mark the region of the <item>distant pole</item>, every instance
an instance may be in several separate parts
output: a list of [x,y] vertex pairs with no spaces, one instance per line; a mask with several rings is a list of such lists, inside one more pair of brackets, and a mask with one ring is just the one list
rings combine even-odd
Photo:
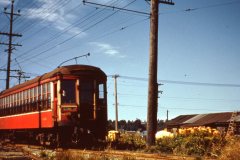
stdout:
[[168,109],[167,111],[167,117],[166,121],[168,122],[169,118],[168,119],[169,113]]
[[151,0],[151,8],[150,29],[150,42],[149,63],[149,72],[148,93],[148,101],[147,122],[147,146],[151,146],[155,144],[155,134],[157,130],[157,120],[158,92],[157,74],[158,52],[158,23],[159,7],[159,3],[162,3],[171,5],[175,4],[170,0]]
[[117,90],[117,79],[119,76],[120,75],[115,75],[113,76],[114,80],[114,89],[115,103],[115,117],[116,115],[115,124],[115,130],[118,131],[118,105]]

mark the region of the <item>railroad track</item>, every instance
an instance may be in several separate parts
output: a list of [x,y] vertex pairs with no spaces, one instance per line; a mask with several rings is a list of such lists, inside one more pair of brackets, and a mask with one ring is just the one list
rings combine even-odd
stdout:
[[74,157],[74,155],[79,156],[86,159],[93,159],[93,157],[104,157],[106,160],[106,157],[111,160],[114,159],[114,160],[119,159],[119,160],[124,159],[145,160],[192,160],[196,159],[192,157],[175,156],[171,155],[157,154],[152,154],[130,151],[109,150],[102,150],[98,151],[94,150],[74,149],[65,149],[61,148],[55,149],[48,149],[44,148],[41,146],[22,144],[12,144],[7,146],[16,150],[20,151],[21,155],[19,156],[26,157],[29,159],[35,160],[39,160],[48,158],[51,159],[51,157],[55,157],[64,155],[70,155]]

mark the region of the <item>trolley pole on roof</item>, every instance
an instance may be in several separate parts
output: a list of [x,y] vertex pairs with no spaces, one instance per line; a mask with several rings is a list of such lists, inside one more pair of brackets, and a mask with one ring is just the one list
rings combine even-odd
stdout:
[[155,144],[155,134],[157,130],[157,120],[158,92],[157,73],[158,53],[158,23],[159,7],[159,3],[170,4],[168,5],[173,5],[175,4],[171,1],[173,0],[151,0],[151,8],[150,29],[150,42],[149,63],[149,72],[148,93],[148,101],[147,122],[147,146],[151,146]]
[[115,130],[118,131],[118,104],[117,89],[117,77],[118,79],[119,75],[113,75],[114,81],[114,89],[115,103],[115,117],[116,115],[115,124]]

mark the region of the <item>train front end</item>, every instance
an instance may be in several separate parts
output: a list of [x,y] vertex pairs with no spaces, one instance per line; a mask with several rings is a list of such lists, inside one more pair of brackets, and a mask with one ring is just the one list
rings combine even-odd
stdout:
[[104,140],[107,133],[107,97],[106,84],[107,78],[105,73],[97,67],[81,65],[75,65],[71,66],[61,67],[61,70],[58,74],[58,80],[54,83],[53,92],[54,99],[53,114],[55,118],[55,127],[59,132],[63,143],[70,140],[76,143],[81,143],[84,141],[89,140],[89,138],[100,140]]

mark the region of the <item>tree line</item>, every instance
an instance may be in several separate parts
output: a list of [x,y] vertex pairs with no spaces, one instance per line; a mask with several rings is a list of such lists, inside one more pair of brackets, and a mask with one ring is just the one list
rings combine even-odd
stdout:
[[[145,131],[147,126],[146,127],[147,123],[146,121],[142,121],[139,119],[135,119],[137,120],[122,120],[118,121],[118,126],[119,130],[134,131],[141,131],[139,132]],[[157,126],[158,130],[163,130],[165,126],[165,121],[163,120],[158,120],[157,122]],[[114,130],[115,128],[115,120],[108,120],[108,130]]]

